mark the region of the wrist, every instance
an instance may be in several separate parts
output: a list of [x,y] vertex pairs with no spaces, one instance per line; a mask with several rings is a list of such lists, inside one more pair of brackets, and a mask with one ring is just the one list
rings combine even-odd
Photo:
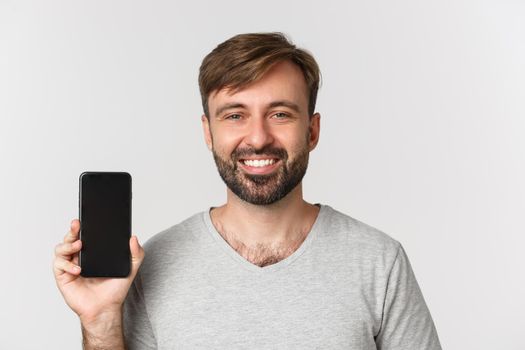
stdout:
[[122,313],[121,310],[111,310],[95,315],[81,317],[81,325],[84,349],[123,349]]
[[102,311],[91,313],[85,313],[79,316],[80,321],[83,328],[89,329],[94,328],[98,328],[104,325],[108,325],[116,326],[122,324],[122,307],[107,307]]

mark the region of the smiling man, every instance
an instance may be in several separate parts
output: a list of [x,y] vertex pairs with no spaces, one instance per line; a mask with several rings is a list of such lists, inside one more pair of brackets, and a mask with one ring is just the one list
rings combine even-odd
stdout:
[[[242,69],[234,82],[222,82],[223,76],[227,75],[230,62],[226,54],[233,48],[219,49],[205,59],[201,71],[201,92],[206,98],[204,102],[205,114],[202,119],[206,142],[213,154],[220,175],[227,186],[227,203],[211,211],[212,222],[224,239],[247,260],[261,267],[278,262],[294,252],[305,238],[319,213],[319,207],[303,201],[301,181],[307,169],[309,152],[315,148],[319,135],[319,113],[312,114],[313,106],[309,106],[310,89],[317,91],[318,78],[306,83],[301,67],[284,57],[293,53],[290,47],[272,54],[274,36],[255,36],[241,36],[229,42],[231,46],[246,44],[251,40],[258,46],[256,39],[267,40],[268,57],[261,61],[241,55],[248,65],[259,65]],[[296,60],[311,71],[311,77],[319,77],[319,72],[314,60],[300,52]],[[222,61],[219,69],[215,68],[217,59]],[[257,70],[259,74],[251,75],[251,70]]]
[[142,349],[344,349],[441,350],[434,324],[403,247],[388,235],[325,204],[307,202],[303,199],[302,180],[306,172],[310,153],[319,142],[320,116],[315,110],[320,74],[317,63],[310,53],[295,46],[281,33],[253,33],[237,35],[222,43],[206,56],[200,68],[199,83],[204,113],[201,118],[205,142],[212,153],[220,176],[226,185],[227,199],[225,204],[202,211],[154,236],[141,248],[135,238],[130,241],[133,263],[132,275],[123,281],[110,280],[95,283],[81,278],[71,263],[77,261],[78,220],[74,220],[63,244],[57,246],[55,269],[58,284],[67,302],[81,319],[85,348]]

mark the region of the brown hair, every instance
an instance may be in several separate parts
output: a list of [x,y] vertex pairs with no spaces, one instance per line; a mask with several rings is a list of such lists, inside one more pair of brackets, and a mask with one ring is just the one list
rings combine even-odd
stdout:
[[318,65],[313,56],[308,51],[296,47],[283,33],[277,32],[269,33],[249,33],[236,35],[220,44],[204,58],[199,70],[199,85],[204,113],[209,118],[208,98],[211,93],[226,87],[233,90],[241,89],[247,85],[260,79],[274,64],[285,60],[289,60],[297,65],[303,72],[309,94],[308,110],[309,116],[313,116],[321,75]]

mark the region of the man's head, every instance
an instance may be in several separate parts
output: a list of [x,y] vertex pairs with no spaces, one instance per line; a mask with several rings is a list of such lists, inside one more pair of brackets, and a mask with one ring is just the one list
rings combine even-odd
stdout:
[[320,71],[317,63],[310,53],[293,45],[282,33],[250,33],[237,35],[220,44],[204,58],[199,71],[199,85],[204,113],[209,119],[209,97],[213,92],[226,88],[233,90],[238,90],[260,79],[275,63],[287,60],[291,61],[301,69],[305,79],[308,97],[308,112],[309,116],[313,115],[315,108],[320,79]]
[[319,69],[313,57],[304,50],[298,49],[279,33],[239,34],[216,47],[203,61],[200,69],[199,82],[204,112],[202,119],[206,142],[213,153],[219,173],[230,190],[243,200],[253,204],[266,205],[276,202],[285,196],[300,183],[306,171],[309,153],[317,144],[319,133],[319,114],[314,112],[320,77]]

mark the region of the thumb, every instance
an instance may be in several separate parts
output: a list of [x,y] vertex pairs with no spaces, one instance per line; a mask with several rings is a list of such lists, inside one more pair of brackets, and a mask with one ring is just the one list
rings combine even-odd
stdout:
[[134,278],[144,258],[145,254],[144,250],[140,244],[139,243],[137,235],[133,235],[130,239],[130,248],[132,259],[131,258],[132,263],[131,270],[131,277]]

